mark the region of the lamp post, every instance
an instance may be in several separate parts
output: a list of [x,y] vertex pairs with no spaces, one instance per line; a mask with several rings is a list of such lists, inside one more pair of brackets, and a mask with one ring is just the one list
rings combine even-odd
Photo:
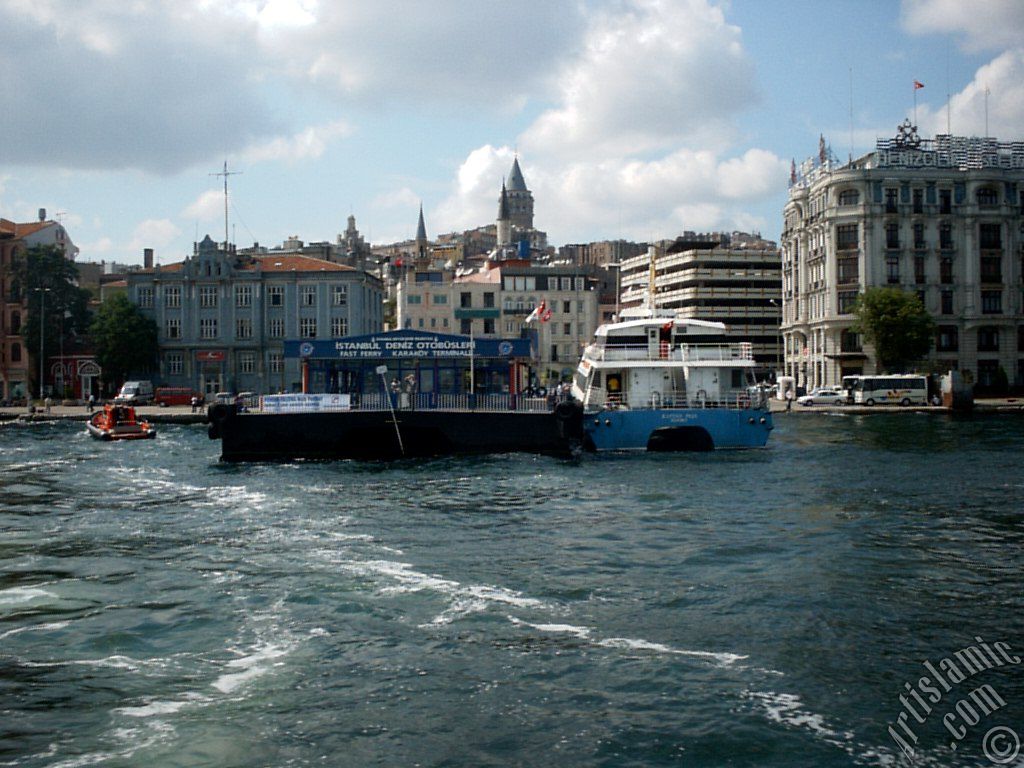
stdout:
[[781,360],[783,344],[783,339],[781,326],[782,318],[781,309],[779,303],[774,299],[769,299],[769,303],[774,307],[779,309],[778,327],[777,336],[778,338],[777,343],[776,356],[777,360],[776,367],[776,382],[783,373],[781,369]]
[[44,367],[45,313],[45,295],[52,289],[46,288],[35,288],[34,291],[40,293],[40,313],[39,317],[40,335],[39,375],[39,399],[43,400],[44,372]]

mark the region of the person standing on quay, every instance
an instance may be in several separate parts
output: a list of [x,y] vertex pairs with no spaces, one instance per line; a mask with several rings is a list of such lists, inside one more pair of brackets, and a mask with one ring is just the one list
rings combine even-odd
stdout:
[[88,398],[87,403],[88,414],[91,415],[94,409],[95,403],[95,394],[90,393]]

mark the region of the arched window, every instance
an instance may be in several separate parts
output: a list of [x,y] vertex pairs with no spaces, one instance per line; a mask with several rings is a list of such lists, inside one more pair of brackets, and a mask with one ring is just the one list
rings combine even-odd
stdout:
[[20,362],[22,357],[21,345],[16,342],[11,344],[11,362]]
[[14,311],[11,315],[11,333],[16,333],[20,332],[21,328],[21,319],[20,312]]
[[841,206],[848,206],[857,205],[859,202],[859,192],[854,189],[847,189],[839,193],[838,200],[838,204]]

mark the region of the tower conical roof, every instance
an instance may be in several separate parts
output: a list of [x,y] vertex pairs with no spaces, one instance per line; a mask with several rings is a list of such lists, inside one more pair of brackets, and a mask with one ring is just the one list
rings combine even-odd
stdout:
[[503,179],[499,203],[499,207],[497,221],[504,221],[510,219],[508,207],[507,190]]
[[524,192],[528,191],[516,156],[509,177],[508,186],[509,190],[517,192]]
[[427,238],[423,213],[422,203],[420,204],[419,216],[416,237],[416,242],[426,241]]

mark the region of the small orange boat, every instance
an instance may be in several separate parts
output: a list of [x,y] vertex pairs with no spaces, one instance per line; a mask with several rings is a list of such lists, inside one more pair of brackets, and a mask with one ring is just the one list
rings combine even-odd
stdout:
[[87,423],[87,429],[94,438],[105,440],[140,439],[155,438],[156,432],[146,420],[137,420],[134,408],[128,406],[107,404],[92,416]]

